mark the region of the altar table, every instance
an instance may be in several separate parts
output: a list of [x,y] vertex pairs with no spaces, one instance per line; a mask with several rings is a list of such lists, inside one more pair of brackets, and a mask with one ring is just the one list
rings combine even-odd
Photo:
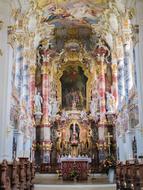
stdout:
[[79,180],[87,180],[88,176],[89,163],[89,159],[87,158],[88,159],[83,158],[85,159],[74,158],[76,159],[70,158],[72,159],[67,158],[69,159],[61,159],[61,171],[63,179],[64,180],[71,180],[75,174],[75,177]]

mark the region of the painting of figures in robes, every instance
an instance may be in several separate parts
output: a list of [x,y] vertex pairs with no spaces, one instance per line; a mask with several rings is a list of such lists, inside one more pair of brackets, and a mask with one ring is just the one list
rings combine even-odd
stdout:
[[85,108],[86,106],[86,88],[87,78],[84,74],[84,73],[83,69],[79,66],[75,66],[76,65],[72,66],[68,66],[64,72],[61,78],[62,94],[62,108],[66,110],[73,110],[73,109],[77,110],[81,110]]

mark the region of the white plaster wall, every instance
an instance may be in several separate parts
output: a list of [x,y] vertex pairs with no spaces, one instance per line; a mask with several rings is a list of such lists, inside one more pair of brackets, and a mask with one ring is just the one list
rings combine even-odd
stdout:
[[7,28],[11,23],[11,17],[12,5],[14,9],[14,7],[13,0],[4,0],[6,1],[0,0],[0,18],[4,23],[2,29],[1,31],[0,29],[0,49],[2,49],[3,55],[4,56],[0,56],[0,104],[2,109],[0,109],[0,161],[1,161],[6,158],[7,160],[11,161],[12,157],[12,153],[13,135],[13,126],[10,126],[10,113],[11,93],[11,85],[12,71],[12,67],[14,60],[14,51],[12,47],[8,42],[8,37]]
[[139,42],[136,46],[136,51],[137,57],[136,55],[137,67],[137,77],[138,89],[139,105],[139,114],[140,124],[143,128],[143,87],[142,83],[143,79],[143,10],[142,12],[143,8],[143,1],[139,0],[137,0],[136,7],[136,11],[137,13],[135,22],[139,25]]
[[123,162],[125,162],[126,158],[126,154],[125,149],[126,149],[125,144],[123,140],[123,136],[121,134],[118,138],[119,152],[119,160]]
[[6,146],[8,141],[7,141],[9,136],[10,138],[8,127],[9,129],[9,101],[10,95],[9,82],[10,71],[10,67],[8,59],[8,54],[7,35],[7,27],[9,23],[10,14],[10,10],[9,1],[5,0],[7,1],[0,0],[0,21],[1,19],[4,23],[2,29],[1,31],[0,29],[0,49],[2,49],[3,54],[4,55],[0,56],[0,108],[1,106],[0,113],[0,161],[4,158],[8,156],[8,150]]
[[143,1],[141,0],[137,0],[136,5],[136,14],[137,12],[136,18],[134,22],[139,25],[139,44],[138,42],[135,48],[136,55],[136,59],[137,67],[136,65],[137,75],[137,83],[138,93],[139,111],[139,124],[136,128],[136,133],[137,151],[137,155],[143,155],[143,132],[139,129],[140,127],[143,131],[143,83],[142,85],[143,79],[143,10]]

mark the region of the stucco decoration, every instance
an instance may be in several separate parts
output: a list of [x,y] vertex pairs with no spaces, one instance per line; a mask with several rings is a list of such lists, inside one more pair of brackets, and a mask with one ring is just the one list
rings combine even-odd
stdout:
[[30,18],[28,24],[28,29],[30,32],[34,32],[36,28],[37,23],[36,16],[37,15],[30,15]]
[[118,23],[117,16],[115,14],[111,13],[109,19],[109,23],[111,28],[113,32],[117,33],[118,31],[118,26],[119,28]]
[[114,43],[112,34],[111,33],[107,31],[106,33],[105,31],[104,38],[109,46],[110,46],[111,50],[113,47],[113,43]]
[[116,6],[119,11],[119,12],[124,13],[125,13],[125,4],[124,6],[123,0],[115,0]]

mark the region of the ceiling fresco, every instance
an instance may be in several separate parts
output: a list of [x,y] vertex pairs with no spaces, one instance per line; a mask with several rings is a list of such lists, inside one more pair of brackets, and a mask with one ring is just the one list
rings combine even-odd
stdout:
[[[68,1],[66,0],[39,0],[35,1],[31,0],[28,8],[26,12],[26,19],[25,23],[27,26],[29,31],[36,33],[35,37],[36,45],[34,46],[38,46],[38,40],[39,36],[42,36],[41,33],[44,33],[51,36],[50,28],[54,28],[54,34],[57,44],[61,44],[62,40],[75,39],[80,39],[80,41],[87,41],[86,39],[97,42],[97,36],[103,38],[112,50],[113,46],[113,43],[115,35],[121,32],[122,19],[121,18],[125,13],[124,5],[121,0],[120,1],[112,0],[113,1],[105,0],[81,0],[83,1],[73,0]],[[86,43],[87,49],[89,49],[93,47]],[[61,45],[60,49],[64,46]]]
[[45,8],[49,10],[44,13],[45,21],[52,24],[52,23],[56,25],[56,27],[60,26],[59,19],[61,23],[61,24],[67,22],[67,18],[68,18],[68,22],[73,21],[78,21],[80,25],[81,24],[85,24],[87,23],[92,24],[96,24],[99,22],[101,15],[106,8],[108,8],[108,4],[104,3],[95,2],[91,1],[81,1],[83,2],[75,1],[67,1],[69,2],[51,4],[47,5],[47,8]]

